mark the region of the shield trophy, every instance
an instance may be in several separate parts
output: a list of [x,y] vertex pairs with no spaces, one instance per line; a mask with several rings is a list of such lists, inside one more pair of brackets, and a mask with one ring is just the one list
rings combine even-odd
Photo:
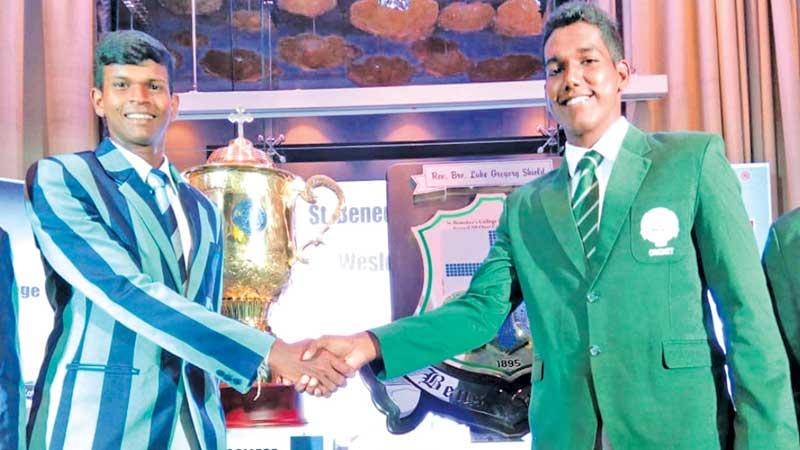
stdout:
[[[188,170],[185,175],[189,182],[205,194],[218,208],[222,216],[224,246],[222,314],[266,332],[271,332],[268,321],[269,309],[282,293],[289,279],[292,265],[297,261],[306,262],[303,252],[308,246],[321,244],[320,238],[339,217],[344,204],[344,197],[340,188],[331,178],[321,175],[312,176],[306,181],[290,172],[274,167],[271,156],[254,146],[243,135],[244,124],[254,119],[240,108],[228,117],[231,122],[237,123],[238,136],[227,145],[214,151],[205,164]],[[228,427],[304,425],[299,398],[293,387],[259,380],[247,394],[241,394],[229,386],[221,385],[221,397]],[[334,212],[318,236],[300,247],[296,245],[294,230],[294,205],[298,197],[309,203],[315,203],[317,199],[313,192],[317,188],[327,188],[335,194],[337,202]]]

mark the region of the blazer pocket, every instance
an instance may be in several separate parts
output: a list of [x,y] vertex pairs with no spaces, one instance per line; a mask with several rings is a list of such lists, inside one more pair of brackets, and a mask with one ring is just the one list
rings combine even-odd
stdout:
[[543,360],[535,356],[534,357],[531,364],[531,379],[532,383],[538,382],[543,379]]
[[66,366],[67,371],[86,371],[103,372],[107,374],[120,375],[137,375],[140,373],[140,369],[135,368],[130,365],[118,364],[103,365],[101,364],[71,363]]
[[690,217],[690,208],[687,202],[683,201],[653,199],[638,201],[631,209],[631,221],[630,238],[632,254],[635,260],[641,263],[654,264],[667,263],[681,260],[688,254],[692,244],[690,235],[692,224]]
[[705,339],[697,339],[695,340],[671,340],[662,342],[663,354],[663,364],[666,369],[674,369],[700,367],[710,367],[712,364],[710,343]]

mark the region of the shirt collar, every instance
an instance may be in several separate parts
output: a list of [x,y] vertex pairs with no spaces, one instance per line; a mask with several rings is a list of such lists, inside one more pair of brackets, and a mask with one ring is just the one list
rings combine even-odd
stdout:
[[565,150],[565,156],[568,166],[570,176],[574,175],[578,163],[584,154],[590,150],[595,150],[603,156],[603,163],[608,162],[613,164],[617,157],[623,141],[629,128],[629,123],[625,117],[620,116],[605,132],[597,142],[591,149],[581,147],[566,143]]
[[[124,147],[112,139],[111,141],[131,165],[142,180],[146,183],[152,167],[149,163],[139,156]],[[170,168],[169,161],[165,153],[162,163],[158,169],[166,174],[168,179],[173,188],[175,188],[175,180],[173,180]]]

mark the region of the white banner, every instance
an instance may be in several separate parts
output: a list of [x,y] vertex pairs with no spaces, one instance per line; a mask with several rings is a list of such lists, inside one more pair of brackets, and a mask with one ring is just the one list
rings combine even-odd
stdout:
[[21,368],[29,400],[44,357],[47,338],[52,328],[54,313],[48,302],[44,288],[44,274],[39,251],[35,245],[32,232],[25,211],[23,200],[23,181],[0,178],[0,216],[0,226],[8,233],[13,256],[13,263],[18,290],[19,308],[19,323]]
[[771,189],[769,167],[768,163],[749,163],[747,164],[733,164],[732,166],[738,177],[742,191],[742,196],[756,239],[759,251],[763,251],[772,221]]

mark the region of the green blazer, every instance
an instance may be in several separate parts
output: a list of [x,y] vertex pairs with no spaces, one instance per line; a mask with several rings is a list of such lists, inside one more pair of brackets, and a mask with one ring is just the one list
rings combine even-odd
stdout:
[[[800,207],[786,214],[777,220],[771,227],[763,257],[763,263],[773,300],[773,305],[788,354],[796,409],[800,413],[800,272],[797,267],[800,263]],[[800,414],[797,421],[800,423]]]
[[[534,345],[530,418],[533,448],[541,450],[587,450],[592,448],[600,419],[615,450],[672,450],[745,449],[800,449],[791,396],[788,367],[773,313],[754,238],[740,195],[740,186],[724,154],[724,143],[718,136],[704,133],[644,133],[631,125],[615,163],[604,198],[599,243],[589,268],[570,208],[567,164],[509,194],[497,230],[497,239],[464,297],[423,316],[412,317],[372,330],[380,344],[386,378],[396,377],[490,341],[508,312],[511,286],[518,282],[526,302]],[[714,293],[726,336],[727,357],[715,342],[707,291]],[[726,389],[723,364],[728,362],[733,382],[734,414]]]

